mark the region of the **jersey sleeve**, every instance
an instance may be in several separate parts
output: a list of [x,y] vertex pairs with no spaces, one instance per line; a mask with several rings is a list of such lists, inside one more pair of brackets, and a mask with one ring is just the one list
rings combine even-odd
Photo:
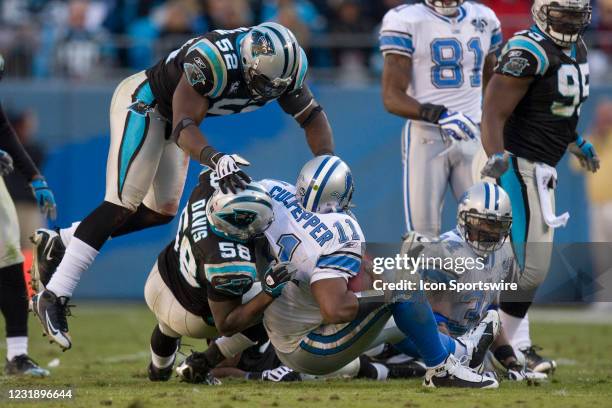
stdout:
[[[254,262],[254,255],[251,247],[249,246],[228,241],[218,241],[218,248],[207,248],[208,255],[205,256],[205,261],[201,268],[204,275],[203,277],[206,282],[208,297],[214,301],[222,301],[232,299],[239,298],[250,289],[257,278],[256,266]],[[251,258],[248,262],[244,258]]]
[[340,278],[347,280],[357,275],[360,270],[362,258],[361,243],[358,241],[350,241],[330,254],[322,255],[318,259],[313,273],[310,280],[310,284],[323,279]]
[[401,14],[397,10],[392,9],[384,16],[380,32],[379,43],[380,49],[383,55],[392,54],[396,54],[411,57],[414,51],[414,47],[412,37],[413,28],[411,24],[403,19]]
[[218,49],[208,39],[203,38],[192,45],[188,50],[184,58],[183,65],[183,69],[186,78],[190,84],[200,95],[215,98],[220,96],[225,88],[227,81],[227,72],[225,63]]
[[544,75],[548,69],[549,63],[546,52],[542,46],[536,41],[528,36],[516,35],[510,39],[502,51],[502,54],[495,70],[496,73],[519,78],[538,76]]
[[491,32],[491,41],[489,49],[488,54],[497,54],[502,47],[503,40],[503,36],[500,22],[496,15],[491,11],[490,22],[490,26],[492,27]]

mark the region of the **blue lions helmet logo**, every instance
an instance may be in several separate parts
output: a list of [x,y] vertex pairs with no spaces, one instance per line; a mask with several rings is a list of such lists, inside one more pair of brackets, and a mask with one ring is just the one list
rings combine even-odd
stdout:
[[274,55],[275,51],[273,43],[271,39],[267,33],[263,33],[255,29],[252,33],[253,40],[252,51],[252,56],[256,57],[260,55]]
[[257,213],[253,211],[247,210],[234,209],[232,213],[219,214],[218,217],[232,225],[238,228],[245,228],[252,224],[255,220],[257,216]]
[[488,24],[487,21],[481,18],[476,18],[472,20],[471,23],[475,28],[478,31],[482,33],[484,33]]

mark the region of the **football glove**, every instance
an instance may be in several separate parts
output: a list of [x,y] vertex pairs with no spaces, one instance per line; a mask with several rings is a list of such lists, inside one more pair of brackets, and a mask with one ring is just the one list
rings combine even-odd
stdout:
[[485,165],[481,171],[481,177],[489,177],[497,179],[508,170],[509,166],[509,159],[510,155],[506,152],[502,153],[496,153],[490,156]]
[[251,179],[245,172],[241,170],[239,166],[248,166],[251,164],[239,155],[235,154],[225,154],[219,158],[216,164],[215,170],[218,177],[218,181],[219,187],[223,193],[227,193],[228,190],[235,194],[237,190],[243,190],[248,183],[250,183]]
[[587,170],[594,173],[600,168],[600,160],[596,153],[593,144],[586,140],[581,136],[579,136],[574,143],[570,144],[569,149],[571,153],[575,155],[578,159],[582,167]]
[[297,271],[297,268],[290,262],[279,262],[281,263],[272,262],[264,274],[262,282],[262,288],[265,293],[274,298],[280,296],[284,287],[293,277]]
[[12,158],[8,153],[3,150],[0,150],[0,177],[4,176],[12,172],[13,170],[13,162]]
[[479,132],[478,126],[468,117],[462,113],[450,111],[443,112],[440,116],[437,123],[440,125],[443,135],[456,141],[467,141],[476,139]]
[[204,353],[192,351],[192,353],[175,369],[182,382],[212,385],[218,385],[222,383],[210,373],[212,368],[206,358]]
[[511,381],[525,381],[529,383],[538,382],[546,380],[548,376],[544,373],[540,373],[534,372],[527,368],[517,363],[512,363],[507,367],[506,378]]
[[288,382],[301,381],[301,377],[299,373],[286,366],[282,365],[274,369],[264,370],[262,373],[261,378],[263,381],[278,382]]
[[54,196],[51,190],[47,184],[44,178],[38,178],[29,183],[39,208],[43,214],[52,220],[55,220],[57,215],[56,204]]

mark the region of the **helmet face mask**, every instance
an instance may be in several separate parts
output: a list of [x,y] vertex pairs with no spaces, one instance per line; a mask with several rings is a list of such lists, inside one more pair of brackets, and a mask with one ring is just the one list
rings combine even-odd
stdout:
[[591,22],[592,10],[588,0],[561,0],[557,1],[543,0],[536,0],[533,6],[532,13],[537,26],[550,37],[553,42],[563,47],[568,47],[577,42]]
[[474,211],[465,211],[459,215],[463,220],[464,238],[474,251],[480,255],[485,255],[500,249],[506,240],[509,234],[512,221],[512,217],[489,214],[481,214]]
[[456,14],[458,9],[464,2],[464,0],[425,0],[426,5],[432,8],[438,13],[445,16],[452,16]]
[[279,97],[289,88],[295,77],[301,56],[301,50],[292,32],[278,23],[264,23],[252,28],[241,40],[240,49],[243,72],[246,84],[254,98],[274,99]]

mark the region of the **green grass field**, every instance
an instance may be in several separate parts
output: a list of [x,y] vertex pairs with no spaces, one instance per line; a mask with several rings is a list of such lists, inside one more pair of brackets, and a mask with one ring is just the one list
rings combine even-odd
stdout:
[[[612,324],[540,323],[533,325],[533,337],[548,353],[559,358],[560,367],[550,381],[537,387],[503,382],[499,390],[477,391],[444,389],[440,390],[423,389],[418,380],[380,382],[366,381],[334,380],[284,384],[259,383],[234,380],[225,380],[223,385],[214,387],[198,386],[181,383],[174,379],[166,383],[150,383],[146,377],[146,369],[148,362],[148,340],[155,321],[144,306],[129,304],[79,304],[69,322],[74,343],[73,349],[64,353],[41,337],[37,322],[30,320],[30,352],[44,366],[57,357],[61,362],[47,379],[0,378],[0,407],[96,407],[103,406],[136,408],[155,407],[180,407],[235,408],[256,406],[271,407],[413,407],[586,407],[595,408],[612,406]],[[17,401],[8,399],[10,389],[61,389],[72,388],[73,400]],[[203,346],[194,340],[186,340],[194,348]]]

